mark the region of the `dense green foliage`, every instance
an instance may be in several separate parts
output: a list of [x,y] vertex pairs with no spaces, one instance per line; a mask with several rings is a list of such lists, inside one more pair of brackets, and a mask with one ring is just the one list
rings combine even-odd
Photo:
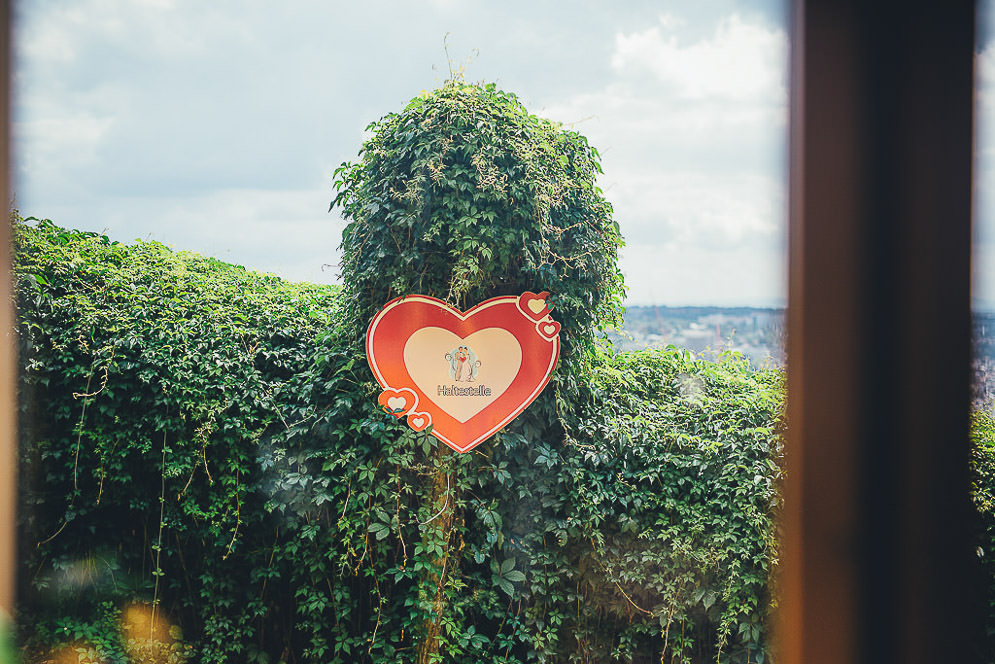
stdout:
[[[125,605],[152,604],[182,632],[182,647],[172,644],[171,661],[411,662],[440,587],[445,599],[439,636],[443,662],[607,662],[740,661],[764,648],[769,572],[776,558],[771,518],[776,501],[780,377],[774,372],[752,372],[736,357],[708,363],[676,351],[597,355],[591,360],[590,395],[566,420],[572,435],[552,437],[548,412],[529,410],[518,423],[467,455],[439,451],[433,437],[411,431],[375,407],[375,386],[347,324],[337,325],[335,289],[293,285],[149,243],[126,248],[95,235],[61,230],[45,222],[16,230],[25,392],[23,567],[22,637],[36,653],[45,644],[80,642],[114,662],[129,651],[118,619]],[[430,477],[442,477],[452,532],[440,532]],[[447,567],[428,588],[441,548],[449,551]]]
[[[580,135],[528,114],[513,96],[487,86],[450,82],[372,125],[358,160],[337,170],[335,202],[348,220],[343,242],[344,288],[294,284],[148,242],[126,247],[97,234],[63,230],[46,221],[14,225],[23,376],[20,643],[28,661],[374,663],[453,664],[762,662],[768,658],[767,623],[774,602],[769,580],[778,560],[775,520],[780,504],[782,376],[775,370],[754,371],[736,354],[708,362],[676,349],[613,354],[598,335],[619,316],[624,287],[615,262],[622,238],[595,181],[598,155]],[[520,417],[468,454],[458,454],[379,409],[361,339],[375,310],[395,295],[419,291],[464,308],[488,297],[548,290],[562,328],[563,354],[548,388]],[[995,572],[995,420],[981,412],[975,417],[974,498],[988,529],[978,541],[983,563]]]
[[[513,94],[452,81],[371,125],[358,161],[337,170],[335,202],[349,222],[343,235],[343,290],[295,285],[147,243],[129,249],[92,234],[63,231],[46,222],[17,230],[26,420],[24,455],[27,483],[23,528],[26,642],[33,653],[62,642],[112,661],[158,656],[159,660],[504,664],[532,662],[745,662],[765,659],[770,573],[777,560],[773,521],[778,507],[780,374],[753,371],[736,355],[709,363],[675,350],[614,355],[598,341],[600,330],[618,320],[624,290],[616,262],[621,239],[610,207],[595,184],[599,157],[582,136],[527,113]],[[361,339],[370,318],[390,297],[418,291],[464,308],[488,297],[547,290],[562,328],[562,356],[549,386],[521,417],[468,454],[457,454],[379,410]],[[127,618],[143,605],[177,629],[139,643]]]
[[[153,242],[126,248],[99,235],[62,230],[43,220],[36,227],[16,226],[15,238],[24,376],[22,393],[24,452],[23,554],[35,592],[23,588],[25,595],[48,605],[37,624],[39,637],[88,636],[79,619],[92,623],[103,610],[103,594],[63,592],[79,585],[104,590],[117,599],[123,593],[152,602],[167,597],[167,612],[193,612],[198,630],[224,653],[230,633],[267,611],[262,598],[246,596],[240,574],[252,568],[225,562],[242,555],[243,535],[260,527],[267,517],[258,490],[258,466],[269,429],[287,427],[279,404],[299,396],[296,375],[311,360],[315,335],[333,318],[336,288],[288,284],[213,260],[175,253]],[[228,603],[240,606],[232,615],[225,609]]]

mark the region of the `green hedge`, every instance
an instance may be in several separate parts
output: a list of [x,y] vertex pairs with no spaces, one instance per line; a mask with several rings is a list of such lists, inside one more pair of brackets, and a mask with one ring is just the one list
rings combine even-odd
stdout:
[[973,502],[980,516],[981,528],[977,538],[977,550],[986,583],[984,595],[986,602],[986,654],[990,661],[995,661],[995,418],[989,410],[977,410],[972,415],[971,431],[972,447],[971,453],[972,495]]
[[[95,234],[64,230],[44,221],[15,227],[23,375],[22,409],[24,501],[22,595],[26,600],[20,623],[35,626],[30,640],[57,641],[69,633],[88,641],[100,614],[120,610],[119,599],[156,601],[167,614],[177,616],[203,651],[223,654],[248,648],[256,619],[266,614],[265,597],[247,595],[251,584],[243,576],[265,574],[257,535],[275,529],[260,493],[260,462],[270,436],[290,417],[280,406],[299,397],[298,372],[313,356],[316,335],[334,319],[337,288],[287,283],[211,259],[176,253],[154,242],[127,247]],[[225,611],[225,602],[239,606]]]
[[[594,356],[583,401],[560,413],[557,399],[541,399],[506,429],[468,454],[457,455],[378,410],[375,385],[353,331],[343,332],[336,287],[295,284],[147,242],[125,247],[102,237],[36,221],[15,226],[23,379],[20,642],[30,662],[62,645],[111,661],[279,662],[412,662],[431,618],[441,618],[441,661],[462,663],[762,661],[766,656],[771,572],[778,559],[774,518],[779,506],[781,374],[753,370],[737,355],[706,362],[674,349]],[[154,612],[159,628],[140,628],[142,611]],[[444,515],[435,508],[437,495],[445,495]]]

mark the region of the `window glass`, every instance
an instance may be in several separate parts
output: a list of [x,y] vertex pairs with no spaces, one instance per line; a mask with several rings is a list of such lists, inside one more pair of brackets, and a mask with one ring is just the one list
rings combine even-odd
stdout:
[[[85,1],[73,4],[19,3],[14,14],[13,205],[25,221],[15,229],[23,375],[18,639],[30,662],[78,656],[91,661],[435,661],[507,663],[531,661],[764,661],[768,646],[780,473],[786,206],[787,38],[785,9],[776,1],[573,3],[568,12],[553,3],[386,2],[270,4]],[[361,338],[373,312],[360,309],[378,275],[353,268],[363,251],[441,270],[457,251],[473,286],[539,291],[548,277],[553,317],[562,323],[563,352],[550,385],[525,413],[471,453],[454,455],[426,431],[382,413]],[[477,275],[471,268],[503,246],[464,229],[497,223],[485,213],[521,180],[545,241],[514,248],[520,254],[545,251],[545,271]],[[524,109],[582,135],[597,151],[597,192],[561,173],[588,156],[572,132],[553,159],[538,131],[512,135],[506,153],[466,141],[466,134],[502,133],[517,106],[484,84],[515,94]],[[570,289],[605,264],[585,256],[614,251],[610,227],[590,246],[576,246],[604,198],[625,242],[617,257],[627,287],[625,323],[609,325],[613,293]],[[473,205],[451,221],[463,234],[449,242],[417,225],[437,214],[450,182],[467,177]],[[384,159],[383,180],[339,165]],[[434,275],[373,285],[408,292]],[[454,135],[418,144],[435,125],[452,122]],[[408,107],[409,124],[372,123]],[[548,192],[533,162],[556,172]],[[340,191],[353,191],[354,205],[329,205]],[[444,261],[418,249],[433,241]],[[578,322],[601,318],[608,330]],[[347,228],[355,242],[338,248]]]

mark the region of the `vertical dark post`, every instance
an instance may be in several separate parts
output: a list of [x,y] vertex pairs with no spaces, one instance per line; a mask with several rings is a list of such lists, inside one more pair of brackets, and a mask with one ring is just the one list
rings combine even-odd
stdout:
[[[17,450],[16,439],[16,348],[13,333],[15,324],[14,319],[10,262],[9,213],[0,224],[0,623],[13,613],[15,580],[15,522]],[[0,59],[2,63],[0,86],[0,195],[3,201],[9,201],[9,92],[10,70],[10,5],[8,0],[0,0]]]
[[970,274],[974,11],[973,2],[885,2],[797,0],[793,8],[791,134],[787,512],[780,637],[783,660],[791,664],[979,661],[979,616],[968,477],[968,432],[970,361]]

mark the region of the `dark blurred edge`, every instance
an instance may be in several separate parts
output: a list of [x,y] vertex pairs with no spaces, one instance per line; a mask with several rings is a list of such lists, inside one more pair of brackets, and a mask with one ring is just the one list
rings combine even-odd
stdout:
[[[6,632],[12,624],[15,580],[15,514],[17,458],[16,445],[16,351],[12,285],[10,267],[10,223],[0,223],[0,662],[6,662],[11,655],[3,651],[8,645]],[[10,107],[10,0],[0,0],[0,57],[3,61],[3,79],[0,85],[0,153],[3,157],[0,169],[0,198],[9,201]]]
[[974,517],[969,501],[968,444],[971,345],[970,284],[973,142],[973,71],[976,16],[974,2],[882,2],[798,0],[792,4],[788,352],[788,424],[785,532],[779,622],[780,663],[801,664],[860,662],[976,662],[988,659],[982,651],[983,590],[973,543]]

